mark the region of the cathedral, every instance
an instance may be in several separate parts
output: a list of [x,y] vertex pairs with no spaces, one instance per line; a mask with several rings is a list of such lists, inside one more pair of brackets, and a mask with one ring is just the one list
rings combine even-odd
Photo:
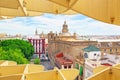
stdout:
[[79,41],[76,37],[76,33],[73,33],[73,36],[69,31],[68,26],[65,20],[64,23],[65,24],[63,24],[61,33],[57,34],[58,33],[53,33],[52,31],[48,33],[48,51],[50,58],[54,60],[55,53],[56,54],[60,52],[63,52],[65,56],[72,60],[77,59],[75,58],[79,56],[82,55],[83,50],[81,50],[91,44],[93,45],[97,45],[97,41],[84,40],[80,40],[79,38]]
[[66,22],[65,20],[62,28],[62,33],[60,32],[59,34],[55,33],[52,32],[52,31],[48,33],[48,40],[63,40],[64,41],[69,40],[73,39],[71,40],[76,40],[76,34],[75,32],[72,36],[69,31],[68,26],[66,23]]

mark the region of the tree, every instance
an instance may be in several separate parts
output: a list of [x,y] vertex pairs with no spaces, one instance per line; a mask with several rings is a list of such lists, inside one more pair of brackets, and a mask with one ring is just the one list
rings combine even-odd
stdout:
[[19,64],[24,64],[29,63],[29,62],[24,56],[21,51],[22,50],[16,49],[14,50],[10,49],[6,51],[1,48],[0,49],[0,60],[10,60],[15,61]]
[[40,64],[40,60],[41,59],[38,58],[34,59],[34,64]]
[[13,50],[17,49],[21,50],[21,53],[29,60],[30,60],[34,52],[34,48],[29,42],[22,40],[16,39],[12,40],[13,39],[9,40],[5,40],[0,42],[0,47],[4,48],[2,49],[6,51],[10,49]]

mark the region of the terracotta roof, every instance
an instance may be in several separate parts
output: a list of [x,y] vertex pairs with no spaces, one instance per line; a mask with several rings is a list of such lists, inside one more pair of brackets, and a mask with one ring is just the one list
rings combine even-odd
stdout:
[[62,52],[57,54],[56,54],[55,58],[57,62],[61,65],[73,64],[73,61],[71,60],[66,57],[65,58]]

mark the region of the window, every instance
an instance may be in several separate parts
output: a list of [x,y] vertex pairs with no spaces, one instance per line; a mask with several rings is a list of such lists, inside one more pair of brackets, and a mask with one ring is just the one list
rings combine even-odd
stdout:
[[106,49],[104,49],[104,52],[106,52]]
[[69,65],[68,68],[71,68],[71,65]]
[[101,55],[97,54],[97,58],[98,57]]
[[84,58],[88,58],[88,54],[86,53],[84,53]]
[[112,49],[110,49],[110,52],[112,52]]
[[94,53],[94,56],[96,56],[96,53]]
[[64,69],[68,68],[66,67],[68,66],[64,65]]
[[116,51],[117,53],[117,49],[116,47]]

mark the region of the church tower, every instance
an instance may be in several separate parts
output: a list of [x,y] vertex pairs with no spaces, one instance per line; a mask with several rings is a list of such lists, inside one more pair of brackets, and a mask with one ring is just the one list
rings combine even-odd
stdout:
[[62,33],[68,33],[68,24],[67,26],[66,21],[64,21],[63,28],[62,29]]

